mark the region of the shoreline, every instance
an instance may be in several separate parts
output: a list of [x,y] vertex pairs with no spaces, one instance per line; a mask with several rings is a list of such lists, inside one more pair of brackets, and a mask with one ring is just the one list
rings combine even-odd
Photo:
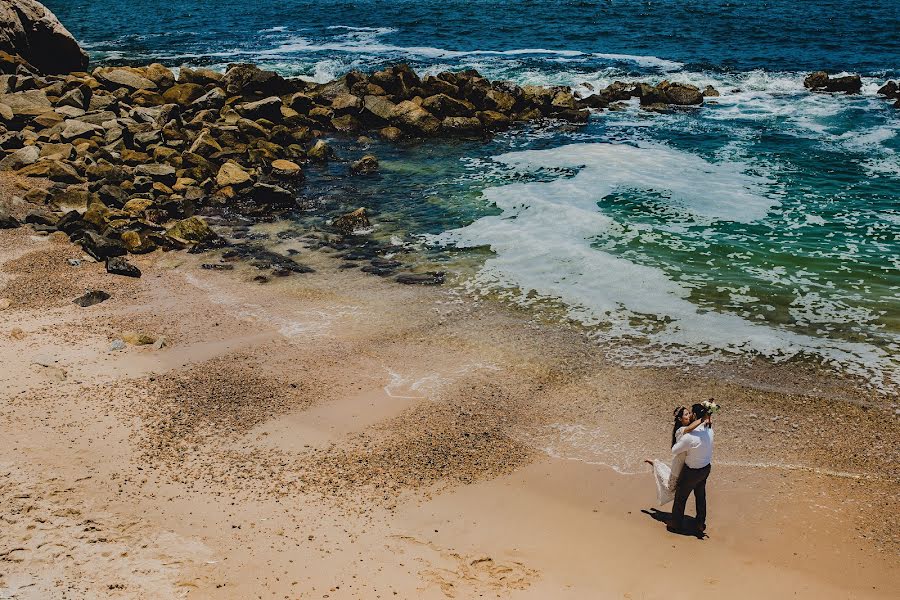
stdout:
[[[0,446],[6,461],[3,547],[12,548],[0,586],[24,598],[54,596],[63,580],[74,595],[92,592],[111,597],[209,598],[280,597],[286,594],[338,598],[401,597],[582,597],[599,594],[671,598],[671,576],[699,560],[713,567],[698,594],[746,597],[790,589],[800,597],[886,598],[897,585],[898,533],[890,519],[896,507],[897,472],[891,454],[898,421],[884,410],[833,400],[764,392],[691,374],[608,365],[572,330],[535,323],[510,307],[455,297],[449,290],[401,286],[338,267],[334,258],[304,256],[318,271],[260,286],[240,269],[223,273],[201,269],[202,255],[150,253],[134,260],[145,273],[138,281],[106,275],[99,263],[70,268],[63,258],[81,254],[71,243],[15,230],[0,232],[1,286],[28,275],[10,271],[10,264],[47,264],[73,290],[99,275],[113,298],[84,309],[64,298],[0,310],[5,390]],[[620,475],[610,468],[548,457],[540,450],[552,442],[567,456],[624,464],[663,454],[671,404],[709,395],[730,400],[718,421],[717,467],[711,481],[709,538],[670,536],[654,517],[650,474]],[[727,466],[747,458],[866,473],[873,479],[857,480],[780,469]],[[134,346],[110,352],[110,344],[125,328],[168,340],[164,347]],[[27,533],[31,515],[46,515],[37,535]],[[849,564],[858,577],[842,577]],[[557,424],[572,425],[561,437]]]

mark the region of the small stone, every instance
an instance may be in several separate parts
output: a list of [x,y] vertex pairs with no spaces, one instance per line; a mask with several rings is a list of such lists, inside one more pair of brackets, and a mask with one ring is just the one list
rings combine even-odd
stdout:
[[120,351],[126,348],[126,343],[120,339],[115,339],[111,344],[109,350],[111,352]]
[[156,338],[147,334],[131,331],[122,333],[121,339],[125,342],[132,345],[150,345],[156,343]]
[[0,298],[0,310],[4,310],[10,307],[12,302],[8,299],[4,298]]
[[79,297],[72,302],[82,307],[88,307],[105,301],[110,298],[109,294],[100,290],[92,290]]
[[141,272],[139,268],[131,264],[122,256],[108,258],[106,262],[106,269],[108,273],[118,275],[137,278],[141,277]]
[[154,349],[158,350],[168,346],[167,340],[164,336],[160,336],[152,345]]
[[79,259],[71,258],[67,260],[67,264],[70,266],[75,267],[80,267],[81,265],[81,260]]
[[26,336],[23,330],[20,327],[16,327],[11,330],[9,335],[12,339],[19,340],[19,341],[23,340]]

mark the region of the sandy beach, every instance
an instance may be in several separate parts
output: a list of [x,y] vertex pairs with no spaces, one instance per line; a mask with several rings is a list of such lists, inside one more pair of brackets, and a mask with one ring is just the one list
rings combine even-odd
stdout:
[[[0,231],[0,382],[0,598],[658,598],[705,597],[889,598],[900,587],[897,458],[900,423],[894,413],[897,400],[845,382],[829,382],[788,366],[702,372],[616,367],[576,329],[537,321],[531,314],[445,288],[405,286],[342,268],[328,254],[294,246],[315,272],[256,284],[253,268],[237,262],[228,272],[200,268],[216,256],[155,252],[130,259],[144,272],[139,280],[110,275],[66,239],[21,229]],[[644,458],[666,458],[671,407],[713,397],[723,404],[710,489],[709,530],[705,539],[667,534]],[[86,289],[103,289],[112,298],[84,309],[71,302]],[[112,350],[115,339],[149,342]]]

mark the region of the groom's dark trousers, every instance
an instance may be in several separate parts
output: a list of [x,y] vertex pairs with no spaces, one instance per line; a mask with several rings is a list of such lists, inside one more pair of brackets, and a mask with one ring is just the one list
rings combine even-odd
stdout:
[[678,530],[682,528],[685,509],[688,496],[693,492],[695,496],[697,525],[705,528],[707,511],[706,500],[706,482],[710,474],[711,464],[699,469],[693,469],[685,465],[682,470],[677,483],[673,507],[673,524]]

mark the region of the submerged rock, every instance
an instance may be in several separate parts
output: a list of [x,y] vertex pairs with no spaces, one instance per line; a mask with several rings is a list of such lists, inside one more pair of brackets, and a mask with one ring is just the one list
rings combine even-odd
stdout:
[[369,154],[364,156],[360,159],[352,163],[350,168],[350,172],[356,175],[376,173],[379,169],[378,159],[373,155]]
[[370,227],[370,223],[365,208],[360,208],[338,217],[332,221],[332,226],[345,234],[351,234],[353,231]]

